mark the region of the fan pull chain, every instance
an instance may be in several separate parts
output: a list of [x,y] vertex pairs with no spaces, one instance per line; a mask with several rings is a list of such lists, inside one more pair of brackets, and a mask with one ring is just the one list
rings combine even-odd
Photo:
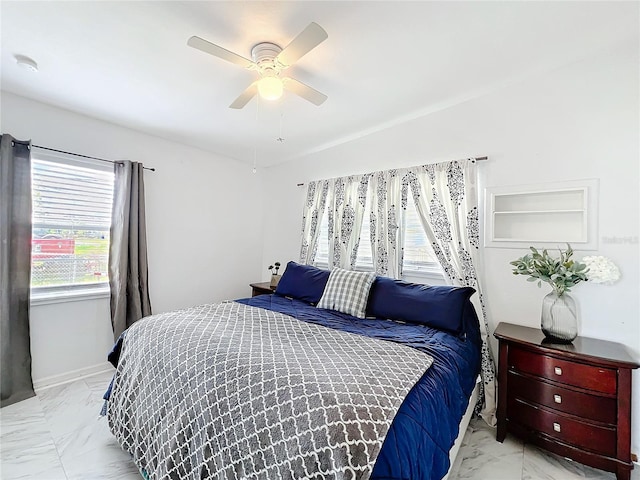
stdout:
[[256,174],[257,170],[257,147],[254,146],[254,158],[252,172],[254,174]]
[[281,143],[284,143],[285,140],[283,136],[283,113],[281,113],[280,116],[280,130],[279,137],[275,140]]
[[254,146],[253,159],[253,164],[252,173],[256,175],[257,169],[257,144],[258,140],[259,124],[259,115],[260,95],[256,95],[256,114],[255,118],[256,134]]

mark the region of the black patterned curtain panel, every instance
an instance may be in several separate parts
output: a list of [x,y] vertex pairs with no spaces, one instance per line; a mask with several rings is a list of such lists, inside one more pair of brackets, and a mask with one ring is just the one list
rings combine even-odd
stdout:
[[348,270],[354,270],[355,266],[361,230],[364,217],[366,200],[368,188],[369,175],[360,175],[338,178],[334,179],[331,184],[328,208],[329,261],[329,265],[333,268],[337,267]]
[[354,269],[367,200],[370,196],[370,234],[374,268],[377,274],[394,278],[402,278],[402,253],[404,241],[404,213],[410,195],[413,200],[425,233],[449,284],[474,287],[479,294],[471,298],[483,324],[481,331],[483,339],[482,358],[482,391],[478,410],[483,419],[490,425],[495,425],[496,394],[495,367],[489,341],[489,328],[481,282],[476,268],[479,263],[479,233],[476,159],[461,160],[319,181],[310,182],[303,215],[301,262],[310,264],[314,261],[318,243],[319,225],[327,203],[329,239],[329,266]]
[[425,165],[408,169],[403,180],[402,195],[406,206],[407,195],[412,195],[423,227],[441,267],[451,285],[474,287],[479,295],[472,297],[472,301],[483,322],[482,335],[483,339],[482,354],[482,386],[480,415],[490,425],[495,425],[496,396],[495,367],[489,341],[489,328],[481,282],[476,267],[479,263],[479,226],[477,180],[476,159],[464,160]]
[[31,165],[30,142],[19,141],[4,133],[0,138],[0,343],[0,366],[0,406],[3,407],[36,395],[32,385],[29,318],[30,306],[32,210],[31,181]]
[[327,179],[322,181],[313,181],[308,184],[307,190],[307,194],[303,211],[302,236],[302,240],[300,256],[300,263],[307,265],[313,264],[316,256],[318,243],[318,237],[320,230],[320,225],[325,211],[329,184]]
[[371,177],[370,227],[371,247],[375,272],[379,275],[395,278],[401,278],[402,274],[404,235],[404,212],[407,203],[403,204],[399,201],[401,197],[401,176],[398,170],[389,170],[373,173]]

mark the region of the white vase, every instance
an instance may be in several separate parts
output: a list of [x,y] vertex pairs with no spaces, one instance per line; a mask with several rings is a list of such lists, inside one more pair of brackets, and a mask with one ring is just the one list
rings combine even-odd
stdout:
[[578,333],[576,304],[573,298],[569,294],[558,295],[553,291],[544,297],[542,305],[541,324],[541,328],[546,337],[550,340],[559,343],[569,343],[575,339]]

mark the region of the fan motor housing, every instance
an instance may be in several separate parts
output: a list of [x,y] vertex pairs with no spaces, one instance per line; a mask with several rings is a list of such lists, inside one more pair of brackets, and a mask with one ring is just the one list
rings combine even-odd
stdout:
[[267,42],[262,42],[254,46],[251,51],[251,55],[254,62],[259,65],[262,63],[267,62],[273,64],[276,56],[282,51],[281,47],[273,43]]

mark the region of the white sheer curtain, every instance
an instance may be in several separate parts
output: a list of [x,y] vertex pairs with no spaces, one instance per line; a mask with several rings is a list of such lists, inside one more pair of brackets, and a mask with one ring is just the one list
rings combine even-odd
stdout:
[[450,284],[475,288],[479,296],[471,298],[483,323],[481,330],[483,342],[482,351],[482,379],[484,401],[479,415],[490,425],[496,425],[495,413],[496,399],[495,368],[488,338],[489,330],[482,289],[476,269],[479,262],[479,234],[477,178],[476,163],[474,159],[426,165],[409,169],[403,179],[403,197],[405,201],[410,189],[419,215],[427,236],[431,243],[435,254]]
[[401,202],[401,178],[397,169],[372,173],[370,186],[371,198],[370,227],[371,245],[374,267],[377,274],[398,279],[402,277],[402,271],[404,236],[404,214],[405,210]]
[[303,211],[302,236],[300,259],[300,264],[313,264],[316,255],[318,244],[318,237],[320,229],[320,225],[325,209],[329,187],[329,181],[327,180],[309,182],[307,190],[307,195]]
[[370,174],[332,179],[329,190],[328,219],[329,249],[329,264],[331,268],[337,267],[354,271],[364,215]]

